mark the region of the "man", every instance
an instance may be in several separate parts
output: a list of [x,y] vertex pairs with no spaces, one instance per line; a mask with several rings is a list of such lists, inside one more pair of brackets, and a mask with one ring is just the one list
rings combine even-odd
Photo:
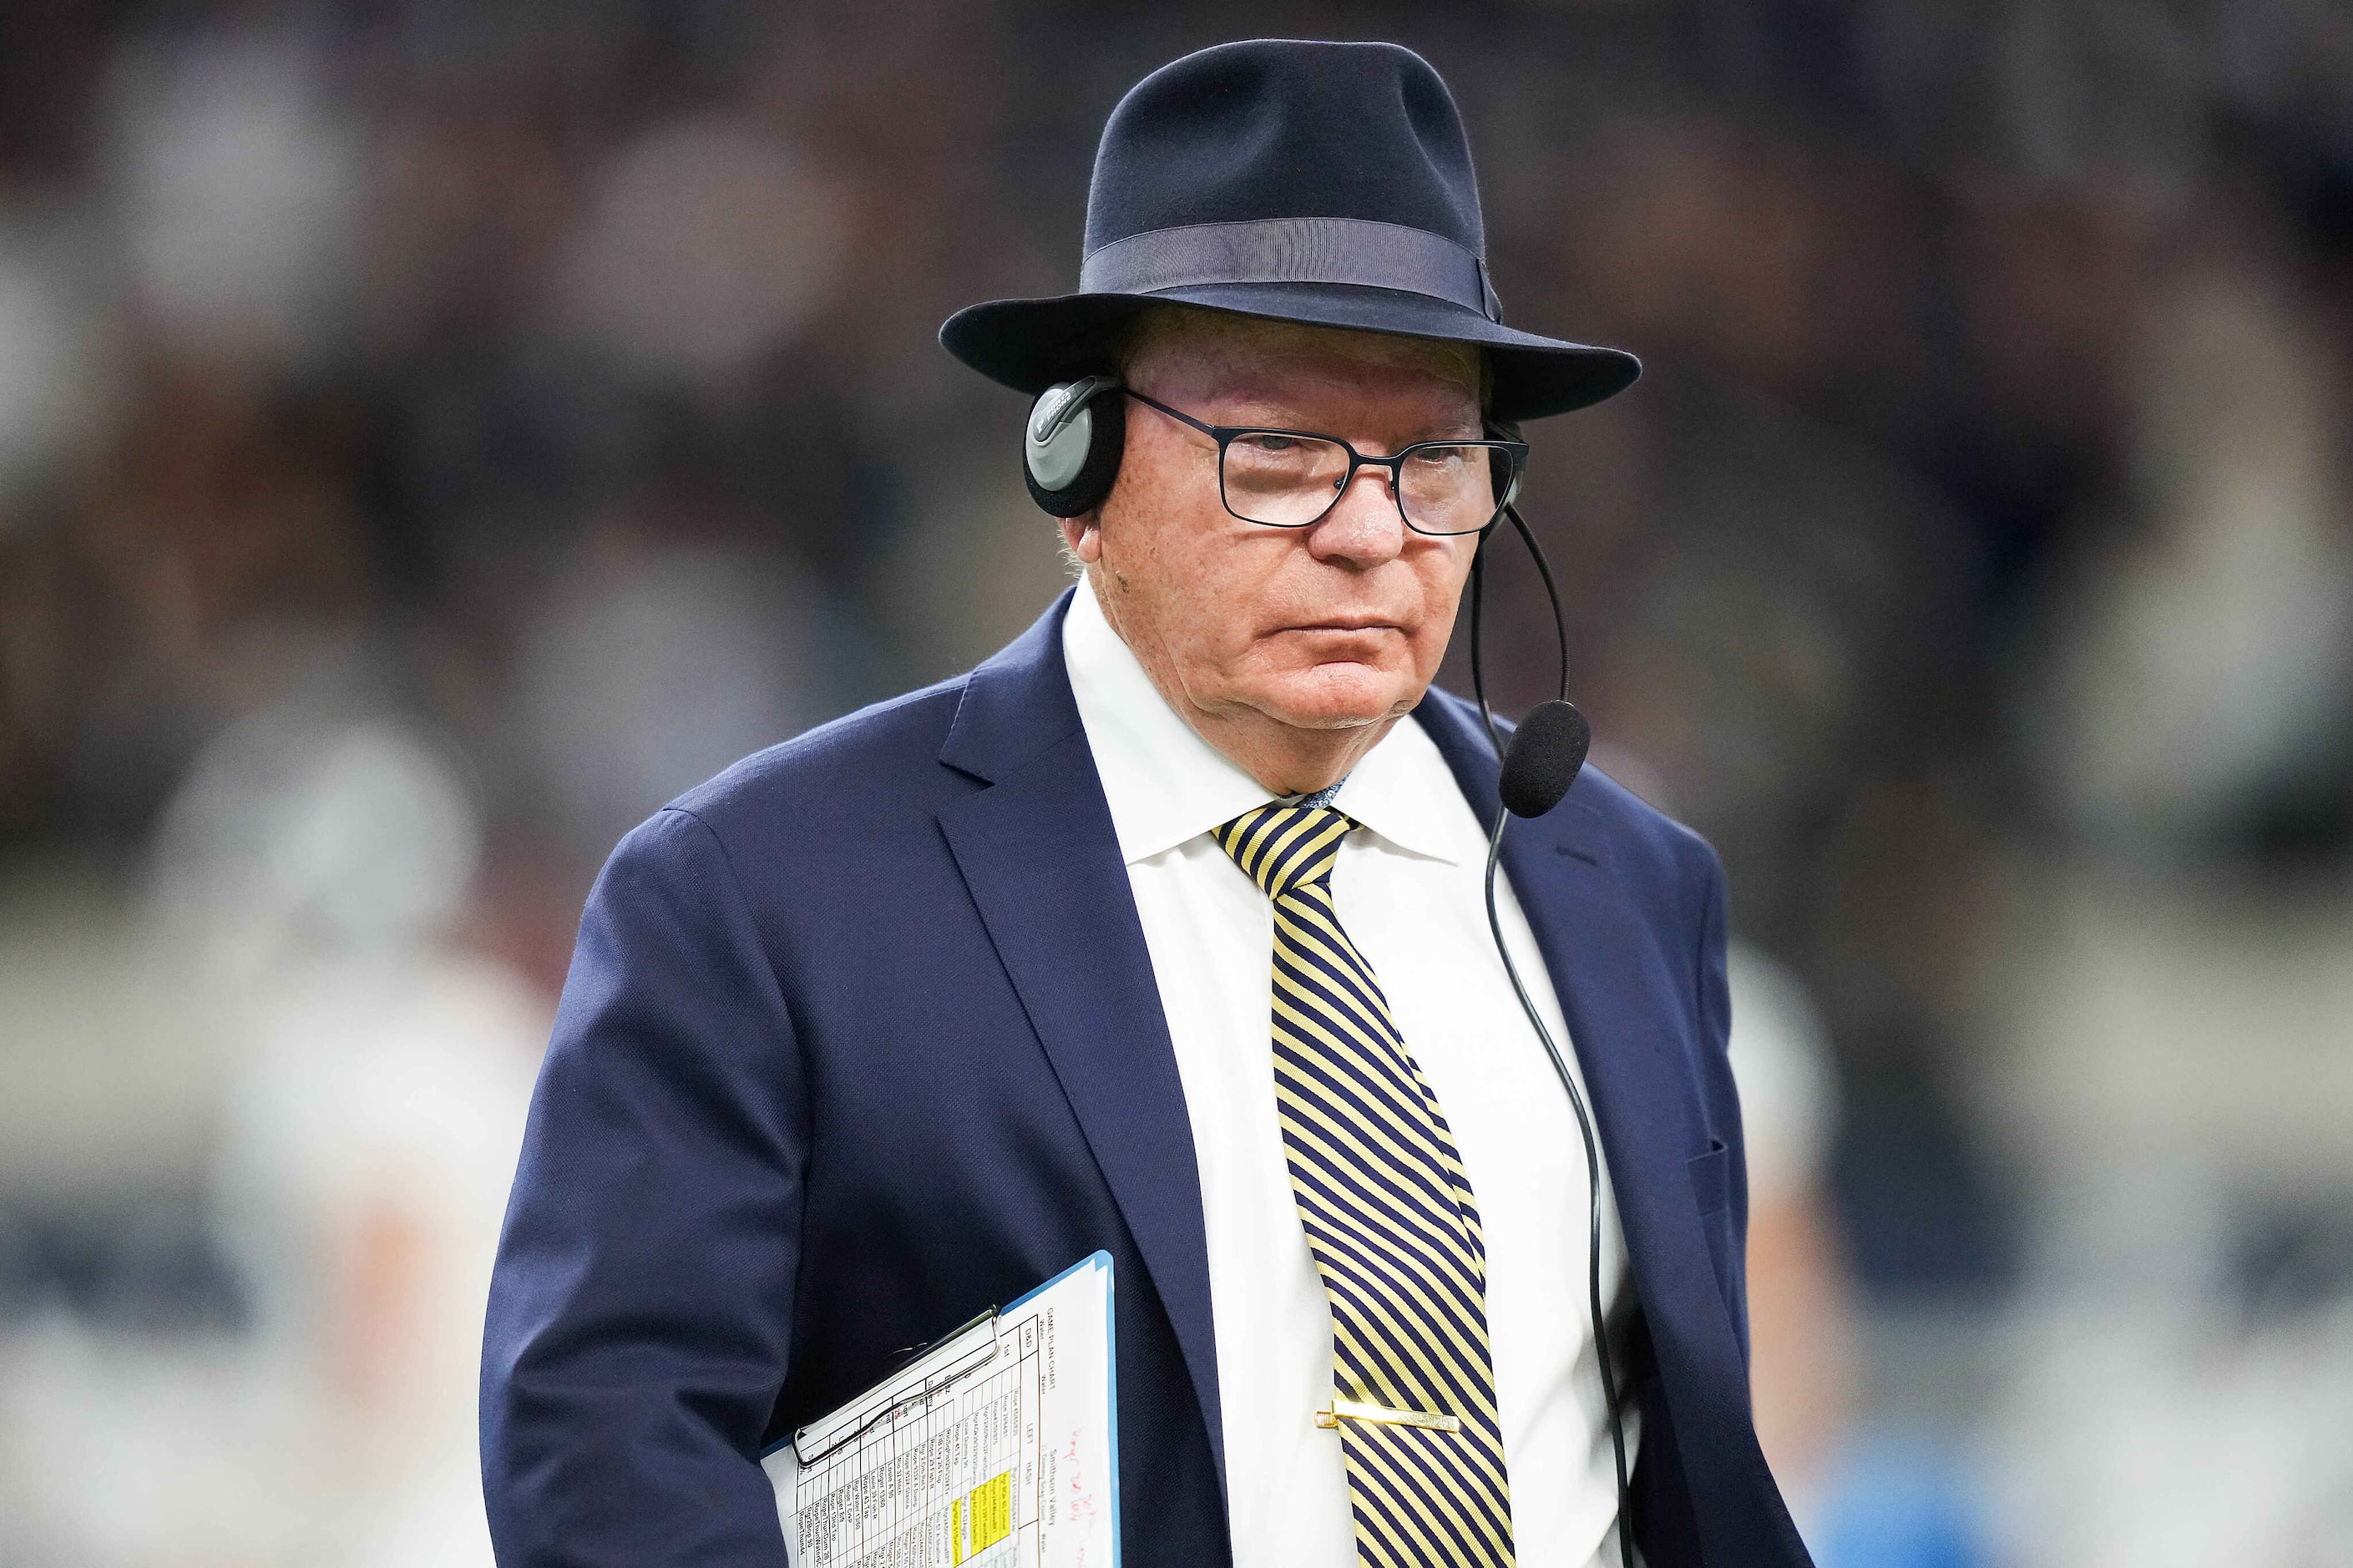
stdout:
[[[969,676],[862,712],[743,763],[626,838],[593,893],[519,1173],[489,1319],[483,1456],[494,1535],[509,1564],[779,1563],[785,1559],[761,1448],[867,1385],[914,1345],[1102,1248],[1114,1259],[1122,1554],[1126,1564],[1615,1563],[1619,1505],[1599,1353],[1587,1317],[1587,1178],[1572,1110],[1488,933],[1481,878],[1499,774],[1474,710],[1430,690],[1476,548],[1518,476],[1508,421],[1588,405],[1631,382],[1630,357],[1504,329],[1486,282],[1470,157],[1450,95],[1425,61],[1394,46],[1250,42],[1200,52],[1148,77],[1113,114],[1098,157],[1079,295],[974,307],[942,331],[960,358],[1026,392],[1089,371],[1078,395],[1043,398],[1029,428],[1029,477],[1084,574],[1033,628]],[[1746,1389],[1739,1125],[1726,1063],[1722,873],[1706,847],[1588,769],[1559,808],[1506,836],[1500,921],[1537,1015],[1575,1051],[1607,1158],[1601,1277],[1633,1470],[1631,1537],[1651,1566],[1805,1562],[1752,1432]],[[1456,1419],[1451,1434],[1339,1415],[1338,1402]]]

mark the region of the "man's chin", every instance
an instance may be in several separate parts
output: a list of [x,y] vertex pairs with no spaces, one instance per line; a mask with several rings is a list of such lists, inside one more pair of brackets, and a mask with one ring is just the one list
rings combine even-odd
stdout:
[[1267,716],[1293,728],[1324,731],[1349,730],[1380,722],[1412,708],[1423,693],[1409,680],[1371,667],[1345,663],[1322,665],[1278,679],[1254,705]]

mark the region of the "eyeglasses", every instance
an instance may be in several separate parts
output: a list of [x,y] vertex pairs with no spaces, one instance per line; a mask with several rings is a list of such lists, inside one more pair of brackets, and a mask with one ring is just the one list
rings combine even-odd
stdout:
[[1514,497],[1528,449],[1524,442],[1485,439],[1419,442],[1389,457],[1362,455],[1337,437],[1288,429],[1208,425],[1130,388],[1126,395],[1208,437],[1217,443],[1221,499],[1229,514],[1254,524],[1293,529],[1311,526],[1330,512],[1361,468],[1388,469],[1390,492],[1407,526],[1424,535],[1452,536],[1481,532],[1493,524]]

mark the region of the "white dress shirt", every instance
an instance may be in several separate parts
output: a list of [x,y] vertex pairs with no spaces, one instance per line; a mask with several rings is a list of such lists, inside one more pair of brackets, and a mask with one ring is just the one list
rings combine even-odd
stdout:
[[[1352,1568],[1357,1560],[1339,1435],[1311,1421],[1335,1392],[1329,1304],[1306,1245],[1276,1120],[1271,1036],[1271,905],[1210,837],[1210,829],[1274,797],[1169,708],[1082,580],[1063,629],[1065,662],[1129,876],[1185,1092],[1201,1184],[1235,1568]],[[1525,1568],[1588,1568],[1598,1563],[1617,1509],[1611,1447],[1587,1308],[1587,1173],[1574,1112],[1495,953],[1483,903],[1485,836],[1436,745],[1411,719],[1398,722],[1347,778],[1332,804],[1362,826],[1344,839],[1333,881],[1341,923],[1376,973],[1409,1049],[1436,1092],[1472,1183],[1488,1252],[1486,1308],[1518,1563]],[[1517,967],[1556,1041],[1571,1049],[1552,983],[1509,886],[1498,888],[1501,920]],[[1626,1278],[1623,1242],[1604,1173],[1603,1286],[1613,1321]]]

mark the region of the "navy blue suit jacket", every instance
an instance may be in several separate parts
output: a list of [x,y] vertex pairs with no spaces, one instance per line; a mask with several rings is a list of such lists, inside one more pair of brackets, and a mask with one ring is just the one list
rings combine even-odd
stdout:
[[[1060,651],[1065,597],[1020,639],[968,676],[855,714],[746,760],[627,837],[595,886],[533,1109],[489,1304],[482,1394],[483,1466],[491,1531],[507,1568],[781,1564],[785,1552],[761,1448],[875,1380],[899,1355],[1102,1248],[1114,1258],[1123,1552],[1129,1568],[1227,1563],[1219,1403],[1201,1205],[1187,1113],[1144,936]],[[1546,962],[1584,1070],[1617,1194],[1641,1311],[1631,1347],[1644,1421],[1636,1488],[1638,1537],[1651,1568],[1805,1562],[1754,1436],[1747,1398],[1743,1256],[1746,1203],[1738,1112],[1728,1066],[1722,871],[1708,847],[1589,767],[1556,810],[1506,832],[1504,861]],[[1478,812],[1492,824],[1497,772],[1473,709],[1436,692],[1417,711]]]

